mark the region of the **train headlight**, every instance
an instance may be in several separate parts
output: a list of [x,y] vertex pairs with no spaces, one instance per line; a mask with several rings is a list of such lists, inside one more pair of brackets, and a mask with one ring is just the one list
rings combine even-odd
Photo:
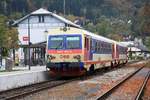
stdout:
[[50,61],[56,58],[56,57],[51,55],[47,55],[47,60]]
[[47,57],[46,61],[49,62],[49,55],[47,55]]
[[79,63],[81,60],[81,56],[79,55],[74,56],[73,58],[78,60]]

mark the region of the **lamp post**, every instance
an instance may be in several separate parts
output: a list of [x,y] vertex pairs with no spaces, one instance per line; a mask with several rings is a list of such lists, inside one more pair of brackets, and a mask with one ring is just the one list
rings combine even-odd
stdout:
[[30,16],[28,19],[28,46],[29,58],[29,71],[31,69],[30,62]]
[[0,66],[2,66],[2,48],[0,46]]
[[64,0],[64,6],[63,4],[64,8],[64,18],[65,16],[66,11],[65,13],[65,11],[66,1]]
[[46,28],[44,32],[45,36],[45,41],[47,41],[47,37],[48,31]]

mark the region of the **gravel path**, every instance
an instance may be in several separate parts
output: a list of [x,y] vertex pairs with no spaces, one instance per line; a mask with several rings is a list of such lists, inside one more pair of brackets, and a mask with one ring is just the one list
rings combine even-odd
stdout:
[[42,92],[34,93],[33,95],[29,95],[25,97],[19,99],[24,100],[94,100],[105,92],[113,86],[119,81],[121,80],[127,75],[133,72],[139,68],[139,67],[144,65],[145,62],[137,62],[133,64],[128,64],[124,67],[113,70],[109,72],[98,75],[95,76],[90,79],[82,80],[78,80],[68,83],[64,85],[58,86],[54,88],[46,90],[40,91]]
[[108,90],[110,88],[120,80],[128,74],[133,72],[138,68],[130,67],[122,67],[124,68],[117,69],[113,71],[105,73],[102,75],[94,77],[94,78],[81,81],[81,80],[76,81],[66,84],[65,85],[56,87],[49,90],[45,90],[38,93],[33,94],[35,95],[30,95],[22,99],[25,100],[44,100],[77,100],[84,100],[86,99],[93,100],[101,94]]
[[130,100],[134,100],[137,95],[139,90],[142,85],[143,81],[144,83],[145,78],[148,73],[150,69],[148,68],[144,68],[141,70],[128,80],[126,81],[114,91],[113,92],[106,100],[127,100],[125,99]]

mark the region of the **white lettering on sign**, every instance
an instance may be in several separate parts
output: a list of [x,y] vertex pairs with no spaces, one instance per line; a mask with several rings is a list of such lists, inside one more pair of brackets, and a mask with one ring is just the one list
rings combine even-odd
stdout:
[[28,41],[28,36],[23,36],[23,41]]

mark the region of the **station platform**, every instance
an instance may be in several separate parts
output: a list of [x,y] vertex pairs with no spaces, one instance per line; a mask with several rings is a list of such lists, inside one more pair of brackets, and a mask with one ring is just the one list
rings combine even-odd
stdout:
[[46,70],[46,66],[31,66],[31,70],[29,70],[28,66],[26,67],[18,66],[20,67],[14,67],[13,70],[15,71],[9,72],[0,72],[0,91],[4,91],[10,89],[17,88],[19,87],[28,85],[37,83],[50,80],[51,79],[50,76],[49,72]]

